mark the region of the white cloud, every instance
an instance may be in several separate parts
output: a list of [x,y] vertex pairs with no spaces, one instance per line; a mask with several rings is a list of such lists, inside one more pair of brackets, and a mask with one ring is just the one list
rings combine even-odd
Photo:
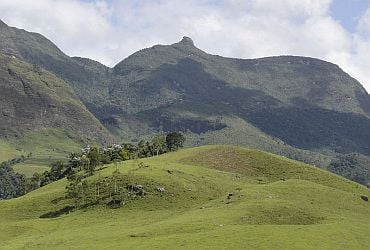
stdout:
[[43,34],[57,44],[61,49],[69,54],[89,56],[105,62],[109,62],[110,58],[104,56],[104,51],[107,39],[114,31],[109,20],[110,10],[106,2],[102,1],[91,3],[72,0],[65,0],[61,1],[55,0],[40,0],[34,1],[14,0],[10,1],[6,0],[0,0],[0,18],[10,25]]
[[370,54],[370,8],[359,23],[356,33],[350,33],[331,17],[329,11],[332,0],[196,0],[126,1],[112,0],[108,1],[46,0],[31,1],[17,0],[0,0],[0,17],[9,24],[44,34],[69,54],[89,57],[111,66],[139,49],[160,43],[168,44],[178,41],[184,35],[192,37],[198,47],[208,52],[225,56],[245,58],[289,54],[316,57],[336,63],[363,83],[370,91],[370,63],[367,58]]
[[370,88],[370,59],[369,61],[370,53],[370,6],[369,8],[361,19],[358,26],[357,31],[353,36],[353,43],[352,50],[348,54],[348,59],[344,64],[343,62],[343,66],[347,71],[348,73],[356,77],[365,87],[369,92]]

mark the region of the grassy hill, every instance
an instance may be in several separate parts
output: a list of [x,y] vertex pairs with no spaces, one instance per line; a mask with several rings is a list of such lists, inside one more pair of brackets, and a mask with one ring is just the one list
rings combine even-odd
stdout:
[[[207,146],[183,150],[156,157],[125,162],[103,168],[91,178],[110,175],[116,168],[125,175],[131,176],[135,183],[143,185],[147,193],[146,197],[127,201],[123,208],[111,209],[101,206],[91,207],[51,218],[39,218],[56,211],[61,211],[72,202],[65,199],[65,191],[66,179],[53,183],[19,198],[0,202],[0,222],[1,226],[0,249],[26,249],[64,248],[78,249],[105,248],[138,249],[170,249],[176,247],[185,249],[243,249],[247,248],[260,249],[367,249],[370,244],[370,205],[359,197],[363,195],[370,196],[370,191],[362,186],[317,168],[257,150],[227,146]],[[158,192],[156,187],[163,187],[166,191]]]
[[[334,64],[313,58],[290,56],[282,56],[254,59],[239,59],[210,55],[196,47],[190,38],[185,37],[179,42],[169,45],[158,45],[138,51],[111,68],[89,59],[68,56],[42,35],[8,26],[4,23],[0,23],[0,53],[38,66],[52,72],[71,86],[80,100],[86,107],[115,137],[117,141],[134,141],[138,138],[145,138],[157,133],[179,131],[187,133],[187,147],[212,144],[227,144],[254,147],[335,171],[347,177],[365,184],[370,181],[370,132],[370,97],[362,85]],[[338,171],[330,167],[330,163],[339,159],[345,154],[360,153],[361,164],[354,169],[340,166],[347,169]]]
[[[67,161],[67,156],[72,152],[79,152],[83,142],[77,139],[72,137],[62,129],[48,129],[41,131],[29,132],[20,138],[8,140],[5,142],[10,148],[16,152],[18,157],[22,155],[26,156],[30,154],[30,157],[25,158],[23,162],[17,164],[12,168],[19,173],[24,174],[28,177],[32,176],[36,172],[41,173],[49,169],[49,165],[50,163],[58,160]],[[9,157],[4,160],[5,161],[16,157]]]

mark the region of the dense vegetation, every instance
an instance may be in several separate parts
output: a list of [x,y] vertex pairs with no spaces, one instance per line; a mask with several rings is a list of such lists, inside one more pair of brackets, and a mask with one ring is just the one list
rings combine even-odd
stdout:
[[6,161],[0,163],[0,200],[14,198],[26,194],[26,193],[35,189],[30,186],[32,182],[29,178],[28,180],[25,175],[17,173],[13,170],[13,166],[20,163],[24,162],[28,158],[32,156],[32,153],[26,156],[22,155],[19,157]]
[[14,172],[12,168],[12,163],[10,162],[3,162],[1,163],[0,164],[0,200],[5,199],[7,199],[17,197],[23,195],[25,192],[24,188],[25,180],[25,176]]
[[370,160],[368,157],[364,157],[359,154],[354,153],[348,154],[341,155],[337,158],[332,161],[329,166],[329,170],[335,173],[346,177],[361,184],[366,185],[370,188]]
[[[140,140],[136,145],[131,143],[115,144],[109,147],[98,148],[89,146],[76,153],[71,153],[68,158],[68,162],[57,161],[50,164],[50,170],[41,173],[34,173],[32,177],[27,178],[23,175],[15,173],[11,167],[16,164],[25,160],[24,156],[18,158],[1,164],[2,168],[0,174],[1,181],[0,190],[0,199],[5,199],[17,197],[65,177],[72,182],[68,188],[68,196],[80,198],[81,194],[87,192],[77,188],[82,184],[84,178],[93,175],[97,168],[105,164],[115,163],[128,160],[143,158],[154,156],[177,150],[182,147],[185,140],[184,134],[175,132],[165,135],[156,135],[149,141]],[[85,182],[84,187],[88,189]]]

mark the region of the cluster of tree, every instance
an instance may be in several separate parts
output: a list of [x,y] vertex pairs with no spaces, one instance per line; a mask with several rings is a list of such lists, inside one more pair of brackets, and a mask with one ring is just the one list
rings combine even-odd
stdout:
[[89,147],[82,149],[80,153],[71,153],[67,166],[63,166],[59,164],[56,166],[52,166],[51,171],[52,178],[62,178],[70,174],[73,169],[80,171],[85,170],[88,174],[92,175],[97,167],[104,164],[108,164],[114,162],[124,161],[134,159],[150,157],[177,150],[182,147],[185,140],[185,138],[183,134],[176,132],[165,135],[157,135],[152,140],[148,141],[141,140],[137,145],[129,143],[115,144],[109,147],[97,148],[95,147],[91,148]]
[[117,207],[122,205],[125,201],[144,196],[146,191],[143,186],[135,183],[130,175],[124,176],[117,170],[110,176],[103,178],[99,177],[94,181],[88,181],[87,177],[93,175],[97,166],[114,162],[156,156],[171,151],[175,151],[182,147],[185,140],[184,134],[174,132],[166,135],[167,136],[159,135],[155,136],[151,141],[141,141],[136,145],[129,143],[124,143],[120,145],[115,144],[109,147],[101,148],[102,149],[88,147],[83,149],[81,153],[77,153],[71,154],[68,165],[64,165],[60,163],[54,164],[49,172],[50,180],[61,178],[67,176],[68,184],[66,187],[67,193],[67,197],[74,200],[74,207],[77,208],[94,204],[103,203],[112,207]]
[[6,162],[2,162],[0,165],[0,200],[3,199],[8,199],[17,197],[22,195],[26,192],[24,187],[26,179],[24,175],[13,172],[12,165],[14,163],[8,161]]
[[32,153],[31,153],[27,156],[22,155],[18,157],[17,157],[2,163],[3,164],[7,164],[11,166],[16,165],[16,164],[24,162],[26,159],[32,155]]
[[181,146],[182,148],[185,141],[185,136],[178,132],[173,132],[166,135],[157,135],[149,141],[141,140],[138,144],[124,143],[120,145],[118,144],[114,144],[108,147],[99,148],[95,147],[89,147],[84,148],[78,153],[70,153],[68,162],[64,163],[60,161],[52,163],[50,166],[50,170],[40,174],[35,173],[31,178],[27,179],[25,186],[26,193],[28,192],[65,177],[75,176],[76,172],[84,171],[84,173],[92,176],[97,167],[106,164],[134,159],[156,156],[164,153],[178,150]]
[[51,164],[50,165],[50,170],[43,173],[42,174],[38,173],[34,173],[32,177],[25,179],[24,190],[25,188],[25,193],[31,192],[32,191],[38,188],[60,179],[67,175],[66,174],[65,170],[66,171],[68,167],[68,164],[64,164],[62,161],[58,161]]
[[26,156],[22,155],[16,158],[6,161],[0,163],[0,199],[8,199],[17,197],[22,195],[28,192],[27,185],[27,179],[25,175],[13,172],[12,166],[25,161],[27,158],[32,156],[32,152],[30,154]]
[[126,201],[145,196],[146,191],[142,185],[136,184],[135,178],[132,174],[126,175],[122,174],[117,170],[107,177],[99,177],[93,181],[87,181],[88,173],[74,171],[67,177],[68,181],[68,185],[66,187],[67,193],[66,197],[74,200],[74,208],[86,207],[87,206],[99,204],[104,204],[113,208],[122,206]]
[[[60,161],[55,162],[50,165],[50,170],[41,174],[36,173],[31,177],[27,179],[24,175],[13,172],[12,166],[23,161],[28,157],[23,156],[4,162],[0,164],[0,199],[7,199],[17,197],[62,178],[66,177],[74,183],[81,177],[75,173],[83,172],[88,175],[92,175],[98,166],[109,163],[141,158],[156,156],[168,152],[177,150],[182,147],[185,140],[184,134],[176,132],[165,135],[157,135],[149,141],[141,140],[138,144],[124,143],[120,145],[116,144],[109,147],[98,148],[96,147],[87,147],[82,149],[80,153],[70,153],[68,162],[64,163]],[[72,185],[68,190],[69,195],[72,196],[73,187],[80,187],[80,184]],[[91,200],[91,196],[86,196],[86,192],[83,192],[85,198]],[[82,186],[86,189],[86,183]]]

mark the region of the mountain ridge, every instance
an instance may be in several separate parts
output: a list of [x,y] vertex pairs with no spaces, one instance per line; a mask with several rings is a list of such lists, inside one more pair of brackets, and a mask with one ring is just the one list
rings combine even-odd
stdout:
[[[111,68],[90,59],[68,56],[59,50],[52,51],[55,47],[49,44],[49,39],[35,44],[33,34],[6,26],[0,33],[0,51],[10,52],[19,50],[20,59],[47,69],[67,82],[90,112],[119,140],[131,141],[139,138],[146,138],[158,133],[177,131],[185,132],[188,138],[187,146],[211,144],[235,144],[258,148],[324,167],[328,167],[329,162],[341,155],[357,152],[370,157],[370,97],[361,84],[342,70],[338,65],[314,58],[293,56],[278,56],[253,59],[228,58],[208,54],[195,46],[191,38],[185,37],[179,42],[169,45],[155,45],[132,54]],[[24,57],[21,51],[27,51]],[[368,178],[370,178],[370,171],[368,167]]]
[[[69,85],[51,73],[35,65],[30,65],[15,58],[5,56],[0,53],[0,86],[2,95],[1,104],[1,109],[2,121],[0,124],[0,135],[6,138],[19,137],[30,131],[36,131],[49,128],[68,129],[76,132],[75,138],[90,138],[90,140],[99,140],[103,141],[110,136],[109,134],[90,112],[86,110]],[[87,123],[81,123],[82,119]]]

